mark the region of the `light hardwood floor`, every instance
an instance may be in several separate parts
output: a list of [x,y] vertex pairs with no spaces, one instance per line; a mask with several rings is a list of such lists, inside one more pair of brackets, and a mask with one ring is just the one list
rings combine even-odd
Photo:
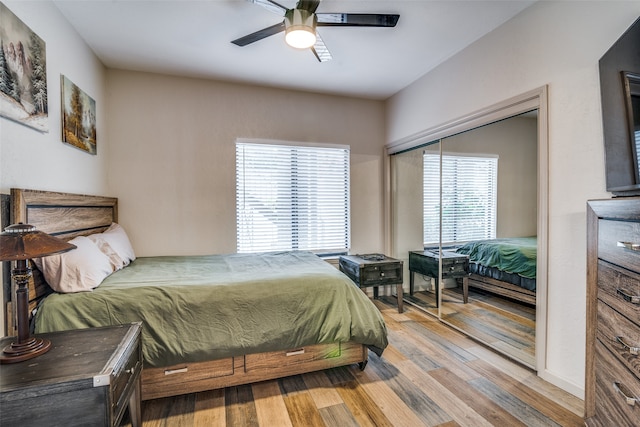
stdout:
[[383,297],[374,301],[383,314],[388,327],[390,344],[381,358],[371,352],[368,366],[361,372],[356,365],[249,385],[143,402],[143,426],[265,426],[473,426],[582,426],[583,401],[542,380],[531,371],[506,359],[414,308],[405,306],[405,312],[399,315],[393,297]]
[[[461,288],[448,288],[443,291],[443,298],[442,317],[444,321],[462,330],[467,331],[470,335],[531,367],[535,366],[535,307],[470,287],[468,303],[463,303]],[[427,311],[436,312],[434,292],[420,291],[413,295],[405,294],[405,301]]]

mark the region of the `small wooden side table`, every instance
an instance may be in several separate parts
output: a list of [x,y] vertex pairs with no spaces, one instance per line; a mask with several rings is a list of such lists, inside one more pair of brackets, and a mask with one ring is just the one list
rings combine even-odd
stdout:
[[[410,286],[410,295],[414,294],[414,273],[422,274],[434,278],[435,283],[436,301],[436,307],[439,307],[439,299],[440,287],[438,277],[438,271],[439,255],[438,250],[425,250],[423,251],[409,251],[409,258]],[[442,278],[462,279],[463,293],[463,302],[468,304],[469,256],[450,251],[442,250]]]
[[374,298],[378,297],[378,286],[396,285],[397,289],[398,312],[403,313],[403,261],[388,257],[382,254],[366,254],[360,255],[339,256],[339,268],[361,288],[370,287],[374,287]]
[[[35,358],[22,362],[0,365],[0,426],[118,426],[128,405],[133,427],[141,427],[141,374],[142,366],[141,343],[141,324],[134,323],[120,326],[74,330],[37,335],[51,341],[52,345],[49,351]],[[3,348],[13,338],[3,338],[0,343]]]

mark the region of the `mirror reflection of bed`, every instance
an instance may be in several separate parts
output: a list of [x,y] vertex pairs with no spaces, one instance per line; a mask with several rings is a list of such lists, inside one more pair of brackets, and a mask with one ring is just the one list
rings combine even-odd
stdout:
[[[416,274],[414,295],[405,294],[405,300],[469,335],[530,367],[535,368],[536,273],[538,208],[538,136],[537,110],[468,131],[392,156],[392,213],[394,218],[392,234],[396,257],[407,258],[406,251],[428,249],[465,253],[470,259],[468,302],[464,303],[462,279],[441,279],[440,305],[436,301],[435,282],[433,278]],[[482,217],[470,230],[460,226],[456,218],[470,213]],[[478,175],[483,175],[482,181],[493,181],[495,194],[486,188],[474,188],[470,183],[478,180]],[[478,215],[479,204],[487,204],[487,198],[495,198],[495,207]],[[490,168],[492,161],[497,168],[493,176],[483,168]],[[443,278],[450,266],[443,260]],[[489,251],[497,243],[497,253]]]

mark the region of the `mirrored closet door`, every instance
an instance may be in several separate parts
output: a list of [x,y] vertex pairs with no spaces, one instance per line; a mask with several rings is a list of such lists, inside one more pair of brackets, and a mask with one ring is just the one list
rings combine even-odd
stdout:
[[539,108],[534,108],[517,114],[505,115],[486,123],[391,153],[389,160],[390,182],[390,228],[392,256],[405,262],[405,302],[438,318],[445,323],[533,369],[537,368],[536,342],[537,318],[543,313],[536,304],[539,283],[546,284],[546,277],[538,278],[538,271],[546,271],[546,238],[538,239],[540,224],[545,228],[546,203],[541,203],[540,178],[540,152],[540,135]]

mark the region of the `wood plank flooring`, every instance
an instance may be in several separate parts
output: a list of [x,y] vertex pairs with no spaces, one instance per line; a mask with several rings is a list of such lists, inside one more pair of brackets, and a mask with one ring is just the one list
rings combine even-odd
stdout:
[[404,313],[398,314],[394,297],[383,297],[374,301],[383,314],[388,327],[390,344],[381,358],[370,352],[370,360],[364,372],[355,365],[255,384],[142,402],[143,427],[167,426],[172,427],[219,426],[306,426],[438,426],[442,427],[465,426],[583,426],[581,400],[540,379],[532,371],[512,362],[412,307],[405,306]]
[[[469,288],[469,302],[464,305],[460,288],[448,288],[443,290],[442,301],[442,317],[444,321],[458,328],[467,332],[479,340],[530,367],[535,367],[535,307],[477,289]],[[404,298],[407,302],[427,311],[436,312],[434,292],[420,291],[413,295],[405,294]]]

